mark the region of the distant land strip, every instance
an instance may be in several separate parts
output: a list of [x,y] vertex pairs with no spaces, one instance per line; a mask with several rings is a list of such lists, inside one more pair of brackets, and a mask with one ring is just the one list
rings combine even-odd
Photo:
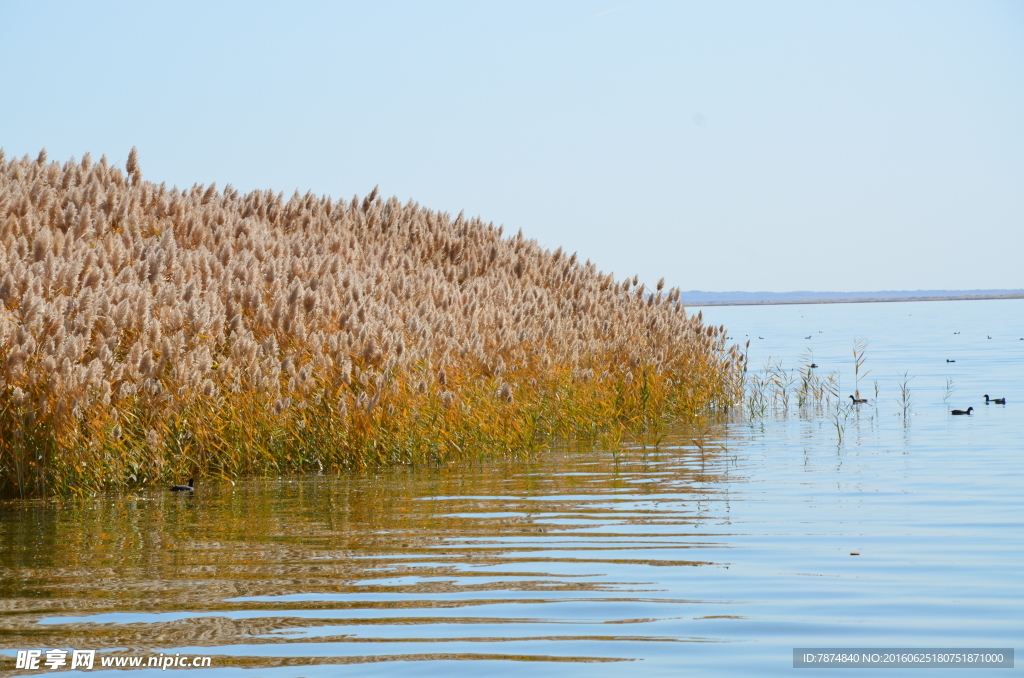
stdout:
[[773,305],[796,304],[853,303],[998,299],[1024,299],[1024,289],[1011,289],[1009,290],[971,290],[965,291],[943,290],[893,291],[861,292],[818,292],[804,291],[776,293],[772,292],[710,292],[696,291],[682,292],[681,297],[682,303],[686,306]]

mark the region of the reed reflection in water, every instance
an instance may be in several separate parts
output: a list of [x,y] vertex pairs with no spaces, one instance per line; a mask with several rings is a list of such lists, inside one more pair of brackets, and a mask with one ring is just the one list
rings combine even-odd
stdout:
[[85,504],[32,502],[10,504],[2,511],[2,647],[128,648],[125,652],[176,651],[202,646],[202,653],[231,655],[218,662],[264,667],[305,659],[335,663],[399,655],[406,659],[480,658],[553,659],[591,662],[635,658],[638,651],[621,645],[717,640],[707,627],[680,635],[673,619],[695,609],[728,607],[728,603],[705,600],[700,578],[678,572],[707,568],[712,579],[727,567],[715,526],[728,523],[729,499],[725,480],[738,481],[735,458],[671,444],[622,451],[618,455],[558,452],[530,462],[480,464],[454,474],[451,469],[391,469],[361,476],[317,477],[200,486],[193,497],[155,491],[128,497],[107,496]]

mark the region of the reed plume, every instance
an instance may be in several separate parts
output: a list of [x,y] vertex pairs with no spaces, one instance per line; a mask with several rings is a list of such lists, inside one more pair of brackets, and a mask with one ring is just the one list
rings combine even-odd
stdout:
[[84,493],[200,474],[223,477],[397,463],[439,463],[473,454],[519,454],[539,449],[555,436],[576,439],[640,430],[661,418],[696,416],[737,402],[743,358],[736,347],[726,347],[725,331],[686,314],[676,290],[647,292],[636,277],[619,282],[594,266],[482,221],[430,210],[377,193],[349,200],[257,190],[243,195],[231,187],[196,185],[182,190],[143,180],[138,154],[133,148],[123,172],[102,158],[49,162],[46,153],[0,163],[0,493],[19,496]]

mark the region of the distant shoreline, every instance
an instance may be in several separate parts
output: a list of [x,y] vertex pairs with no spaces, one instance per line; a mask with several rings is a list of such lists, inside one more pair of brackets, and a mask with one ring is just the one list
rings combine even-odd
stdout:
[[968,295],[933,297],[867,298],[835,299],[791,300],[756,301],[704,302],[686,303],[685,298],[681,301],[686,308],[700,307],[725,306],[766,305],[826,304],[849,303],[872,303],[926,301],[972,300],[1011,299],[1024,299],[1024,293],[1018,294],[994,295]]

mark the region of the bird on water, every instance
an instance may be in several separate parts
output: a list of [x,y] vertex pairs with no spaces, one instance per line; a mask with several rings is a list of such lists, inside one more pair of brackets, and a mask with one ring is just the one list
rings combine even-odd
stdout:
[[194,492],[194,478],[189,478],[187,485],[175,485],[170,488],[170,491],[175,492]]
[[962,410],[956,409],[952,410],[951,414],[956,415],[970,415],[973,410],[973,407],[970,407],[966,410]]
[[860,404],[867,403],[867,399],[859,399],[854,397],[856,396],[852,395],[847,396],[856,404]]
[[954,360],[946,359],[946,362],[949,363],[955,363],[956,361]]
[[984,396],[986,404],[992,403],[997,404],[1006,404],[1006,400],[1004,396],[1004,398],[996,398],[990,399],[986,393]]

